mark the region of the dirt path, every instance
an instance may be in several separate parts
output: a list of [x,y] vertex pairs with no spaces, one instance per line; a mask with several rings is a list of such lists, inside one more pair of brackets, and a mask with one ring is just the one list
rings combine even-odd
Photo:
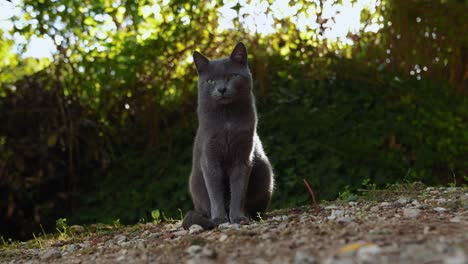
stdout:
[[436,263],[457,264],[468,263],[468,188],[434,188],[430,187],[417,191],[390,192],[384,191],[374,191],[367,196],[372,199],[361,199],[356,202],[343,202],[339,201],[321,204],[319,216],[315,214],[312,206],[285,210],[274,211],[263,221],[244,226],[226,225],[212,231],[202,231],[193,226],[189,232],[180,228],[180,223],[160,225],[144,224],[88,234],[77,235],[64,240],[56,238],[42,241],[43,249],[33,247],[38,241],[0,247],[0,263],[218,263],[295,263]]

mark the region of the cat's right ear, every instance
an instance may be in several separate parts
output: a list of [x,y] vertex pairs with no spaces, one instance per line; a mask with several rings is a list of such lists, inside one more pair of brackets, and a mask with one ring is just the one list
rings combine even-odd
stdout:
[[208,67],[209,61],[206,57],[197,51],[194,51],[193,54],[193,59],[195,63],[198,74],[199,73],[203,72]]

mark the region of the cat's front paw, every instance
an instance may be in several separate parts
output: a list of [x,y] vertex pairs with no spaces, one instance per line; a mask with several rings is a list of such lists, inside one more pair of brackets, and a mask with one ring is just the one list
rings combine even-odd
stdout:
[[231,219],[231,223],[233,224],[237,224],[244,225],[248,224],[251,220],[249,217],[245,216],[236,216],[238,217],[233,217],[233,219]]

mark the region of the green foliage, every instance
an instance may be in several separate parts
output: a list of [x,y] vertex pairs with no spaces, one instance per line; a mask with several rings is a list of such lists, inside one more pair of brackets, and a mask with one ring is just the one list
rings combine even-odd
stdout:
[[153,220],[153,223],[158,224],[161,222],[161,215],[159,210],[154,210],[151,212],[151,216]]
[[56,230],[59,232],[60,236],[59,234],[60,239],[65,240],[68,238],[68,229],[69,227],[67,223],[67,218],[60,218],[56,220]]
[[120,219],[117,219],[112,222],[112,223],[115,229],[116,228],[120,228],[122,226],[120,222]]
[[347,201],[345,202],[356,201],[358,198],[358,196],[350,191],[349,185],[346,185],[343,191],[341,192],[339,192],[338,198],[340,199],[338,200]]

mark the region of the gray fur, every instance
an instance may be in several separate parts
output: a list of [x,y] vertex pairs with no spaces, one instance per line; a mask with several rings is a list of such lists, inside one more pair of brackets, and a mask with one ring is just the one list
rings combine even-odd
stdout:
[[269,161],[263,150],[261,142],[256,132],[257,116],[252,88],[252,79],[247,60],[247,51],[243,43],[238,43],[229,57],[210,61],[198,52],[194,52],[193,56],[199,77],[198,84],[198,107],[197,111],[199,124],[194,144],[192,167],[189,184],[195,211],[187,212],[183,225],[185,229],[194,224],[199,224],[207,228],[211,228],[221,223],[227,222],[236,223],[247,222],[259,213],[263,215],[269,204],[273,189],[273,172]]

